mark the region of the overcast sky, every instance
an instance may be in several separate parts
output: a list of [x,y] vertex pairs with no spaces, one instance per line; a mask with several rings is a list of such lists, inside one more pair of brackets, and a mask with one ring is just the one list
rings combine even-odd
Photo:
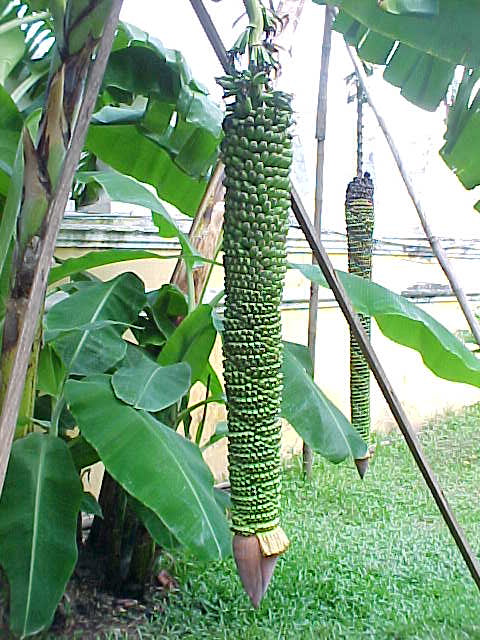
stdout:
[[[437,154],[442,144],[444,111],[440,109],[436,114],[427,113],[413,106],[401,97],[398,90],[384,82],[379,71],[373,81],[379,104],[414,180],[437,234],[459,238],[480,238],[480,214],[475,214],[471,206],[480,196],[465,191]],[[342,38],[334,32],[333,37],[330,72],[326,146],[324,229],[345,232],[343,205],[346,186],[356,172],[355,147],[355,106],[347,103],[345,78],[352,70]],[[285,64],[281,88],[295,93],[296,129],[304,151],[306,171],[303,193],[307,206],[313,210],[316,141],[314,135],[324,8],[307,0],[295,37],[291,59]],[[221,94],[215,83],[215,76],[221,75],[222,71],[190,5],[189,0],[125,0],[121,18],[158,37],[168,48],[181,49],[195,77],[208,87],[217,101],[221,103]],[[376,203],[376,237],[409,237],[422,235],[415,212],[380,132],[371,114],[366,113],[364,157],[371,157],[374,167]],[[243,13],[242,0],[224,0],[220,2],[204,1],[227,47],[231,46],[244,21],[234,29],[231,24]]]

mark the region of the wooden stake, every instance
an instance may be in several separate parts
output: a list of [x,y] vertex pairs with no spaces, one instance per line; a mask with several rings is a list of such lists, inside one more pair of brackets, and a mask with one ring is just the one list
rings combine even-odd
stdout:
[[225,73],[229,73],[230,67],[226,50],[211,18],[202,1],[203,0],[190,0],[190,3],[195,12],[202,27],[209,41],[212,46]]
[[[316,131],[317,149],[316,179],[315,200],[314,225],[317,235],[321,237],[323,202],[323,195],[325,147],[327,104],[328,77],[331,46],[331,40],[333,17],[333,11],[328,5],[325,9],[325,15],[322,47],[317,109]],[[308,328],[308,346],[315,372],[316,352],[316,345],[319,289],[317,284],[311,282],[310,289]],[[310,476],[313,462],[313,453],[310,447],[304,442],[303,447],[303,470],[306,476]],[[312,254],[312,264],[317,262]]]

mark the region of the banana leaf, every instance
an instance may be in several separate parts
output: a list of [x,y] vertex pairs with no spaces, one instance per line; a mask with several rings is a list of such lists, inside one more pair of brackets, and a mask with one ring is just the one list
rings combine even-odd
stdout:
[[109,281],[91,283],[54,305],[47,315],[45,320],[46,340],[50,342],[60,356],[69,373],[85,375],[105,371],[123,359],[128,345],[122,338],[122,334],[135,320],[146,302],[143,282],[133,273],[124,273]]
[[82,489],[79,477],[66,444],[60,438],[34,433],[16,441],[13,445],[5,482],[0,502],[0,563],[8,578],[10,589],[10,625],[13,632],[23,637],[40,631],[51,623],[57,605],[74,568],[77,557],[76,530],[78,512],[82,495]]
[[[464,383],[480,387],[480,361],[465,346],[461,341],[440,323],[422,309],[405,298],[375,283],[341,271],[336,271],[356,311],[374,318],[383,334],[393,341],[416,350],[420,354],[425,365],[437,376],[451,381]],[[323,287],[328,286],[318,266],[311,265],[290,265],[299,271],[308,279]]]
[[119,368],[112,376],[112,386],[117,398],[137,409],[144,409],[150,412],[157,412],[172,405],[180,400],[188,391],[190,387],[190,366],[184,362],[164,366],[160,366],[140,349],[136,348],[132,345],[128,345],[126,357]]
[[126,491],[156,515],[180,543],[204,560],[222,559],[230,554],[231,539],[228,524],[224,514],[217,504],[213,492],[213,478],[197,447],[144,411],[135,409],[118,400],[113,393],[110,376],[97,374],[81,381],[69,380],[65,388],[65,396],[83,436],[98,452],[107,470]]
[[356,459],[364,457],[367,452],[367,446],[343,414],[323,393],[317,386],[312,377],[313,367],[308,347],[294,343],[284,342],[283,361],[282,369],[284,386],[282,399],[281,414],[309,446],[331,462],[338,463],[350,456]]
[[[206,89],[196,82],[180,52],[164,48],[160,41],[137,28],[124,23],[120,26],[104,79],[102,97],[104,105],[94,116],[87,139],[87,148],[116,170],[154,186],[160,197],[191,216],[195,214],[206,187],[208,177],[216,160],[221,136],[222,111],[210,98]],[[133,106],[135,99],[141,96],[147,104],[141,109]],[[117,100],[130,108],[115,107],[115,96],[122,97]]]

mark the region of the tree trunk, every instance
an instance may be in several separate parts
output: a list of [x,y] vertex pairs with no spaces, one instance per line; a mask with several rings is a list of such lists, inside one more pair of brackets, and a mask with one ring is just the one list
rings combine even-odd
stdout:
[[[189,237],[191,243],[203,257],[209,260],[215,260],[221,241],[224,208],[223,203],[224,188],[222,182],[224,171],[223,164],[219,161],[213,173],[190,230]],[[211,269],[211,265],[207,263],[194,271],[195,302],[199,302]],[[178,260],[170,282],[186,293],[188,289],[186,268],[183,260]]]
[[146,586],[152,579],[156,547],[155,543],[146,529],[140,522],[136,532],[136,538],[130,563],[129,572],[127,578],[127,585],[129,593],[136,597],[142,597]]
[[152,576],[155,553],[155,544],[147,531],[140,522],[129,503],[128,495],[112,477],[105,470],[99,500],[103,515],[103,519],[95,515],[87,544],[90,551],[99,556],[103,560],[105,569],[105,587],[116,594],[141,596]]

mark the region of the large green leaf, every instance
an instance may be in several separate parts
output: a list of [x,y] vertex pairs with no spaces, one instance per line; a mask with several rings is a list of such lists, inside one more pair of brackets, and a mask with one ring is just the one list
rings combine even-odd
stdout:
[[99,503],[93,495],[89,492],[84,492],[81,499],[80,508],[81,512],[99,517],[103,519],[103,513],[101,507]]
[[[167,49],[156,39],[130,25],[121,23],[106,72],[101,100],[105,106],[94,115],[87,139],[87,147],[105,162],[117,170],[155,186],[160,197],[190,215],[195,213],[206,186],[206,179],[217,157],[221,134],[222,112],[209,97],[207,91],[194,80],[183,57],[179,52]],[[125,153],[125,149],[135,149],[135,153]],[[140,96],[143,107],[137,108]],[[119,107],[115,105],[116,100],[125,106]]]
[[45,344],[40,353],[37,372],[37,389],[43,393],[47,394],[53,397],[58,396],[61,391],[65,377],[66,372],[63,363],[50,344]]
[[121,336],[127,326],[133,323],[146,302],[143,283],[134,273],[124,273],[107,282],[91,283],[55,305],[46,316],[46,331],[69,372],[83,375],[107,370],[124,357],[127,345]]
[[210,305],[205,304],[199,306],[184,319],[168,339],[158,358],[159,364],[164,365],[185,362],[191,366],[191,384],[207,376],[206,371],[210,354],[216,339],[216,331],[212,319],[212,309]]
[[15,236],[17,220],[21,205],[23,182],[24,165],[23,158],[23,144],[19,141],[14,166],[14,178],[10,183],[7,198],[4,209],[0,217],[0,274],[7,267],[6,263],[10,246]]
[[[22,142],[19,141],[14,166],[14,170],[13,179],[7,181],[8,193],[2,213],[0,210],[0,349],[1,347],[1,336],[3,335],[2,324],[5,313],[7,302],[10,294],[11,278],[11,266],[13,258],[15,242],[17,221],[21,205],[23,189],[23,175],[24,171],[23,150]],[[2,173],[0,170],[0,183]],[[0,197],[0,207],[2,200]]]
[[141,350],[132,345],[127,351],[127,356],[121,366],[112,377],[112,386],[117,397],[135,408],[153,412],[157,412],[179,401],[186,393],[190,387],[190,366],[184,362],[161,367]]
[[[221,135],[222,111],[208,96],[208,89],[196,82],[182,54],[178,51],[165,48],[159,40],[131,25],[124,23],[120,25],[116,41],[117,45],[111,55],[104,79],[104,86],[117,88],[135,95],[150,95],[149,109],[154,105],[170,104],[170,115],[176,111],[187,124],[202,128],[216,138]],[[161,119],[162,128],[154,127],[151,130],[158,134],[165,133],[170,123],[170,117]],[[154,121],[157,125],[159,120],[155,117]]]
[[344,11],[341,11],[335,21],[334,28],[344,35],[346,41],[357,48],[358,53],[363,60],[376,64],[385,65],[384,78],[390,83],[400,88],[403,96],[415,104],[427,110],[435,110],[445,95],[455,70],[455,65],[423,51],[385,36],[367,27]]
[[109,375],[96,375],[79,382],[71,380],[66,383],[65,394],[71,410],[85,439],[97,450],[108,471],[127,492],[154,512],[181,543],[204,559],[218,559],[230,554],[230,535],[227,520],[215,501],[213,490],[213,478],[197,447],[144,411],[136,410],[117,399],[112,390]]
[[478,82],[480,75],[480,68],[474,71],[466,70],[458,88],[456,100],[448,115],[448,125],[445,137],[446,143],[441,150],[441,154],[446,163],[455,173],[465,187],[470,189],[480,184],[480,160],[477,152],[480,142],[480,92],[478,88]]
[[[435,15],[414,15],[415,7],[426,13],[435,9],[435,2],[427,0],[384,0],[377,4],[376,0],[313,0],[320,4],[336,4],[341,10],[335,22],[335,28],[342,33],[347,41],[355,46],[363,59],[378,64],[387,65],[384,76],[386,80],[401,88],[401,94],[423,108],[434,110],[445,95],[457,64],[475,70],[466,74],[476,75],[480,66],[480,48],[477,43],[480,26],[480,3],[451,0],[442,0]],[[480,163],[477,151],[480,140],[480,123],[478,89],[467,77],[462,89],[469,87],[470,91],[459,89],[454,105],[449,112],[446,143],[441,152],[446,163],[456,174],[466,188],[473,188],[480,184]],[[407,15],[394,15],[386,13],[379,5]]]
[[98,453],[82,436],[78,436],[68,442],[68,446],[73,460],[76,467],[79,471],[84,468],[91,466],[100,460]]
[[188,305],[185,294],[175,285],[171,284],[165,284],[158,290],[148,294],[148,300],[153,320],[160,331],[168,338],[175,330],[175,321],[179,318],[185,317],[188,313]]
[[157,226],[162,237],[177,237],[182,240],[182,244],[188,243],[188,240],[171,217],[160,200],[146,187],[133,178],[119,173],[115,171],[97,171],[93,172],[83,172],[77,173],[76,178],[78,182],[85,184],[93,182],[101,186],[107,196],[113,201],[137,205],[150,209],[156,214]]
[[[116,170],[131,176],[142,182],[153,185],[161,198],[173,204],[183,212],[193,216],[197,209],[206,187],[206,182],[203,178],[195,179],[184,173],[171,159],[169,153],[153,140],[148,137],[135,125],[115,125],[91,125],[87,136],[86,145],[88,149]],[[135,153],[126,153],[125,149],[134,149]]]
[[79,257],[67,259],[59,265],[52,268],[49,274],[49,284],[53,284],[63,279],[81,272],[101,266],[106,265],[129,261],[145,259],[178,259],[178,256],[166,256],[145,250],[125,249],[108,249],[106,250],[89,252]]
[[429,16],[439,14],[439,0],[379,0],[378,5],[379,3],[380,8],[390,13],[402,15],[403,14],[409,14]]
[[75,565],[77,557],[76,532],[78,511],[82,494],[81,484],[67,446],[61,439],[35,433],[16,441],[13,445],[4,487],[0,502],[0,563],[8,577],[10,589],[10,623],[13,631],[23,637],[39,631],[49,625]]
[[403,44],[399,44],[388,61],[384,73],[384,79],[393,85],[401,88],[401,95],[421,108],[432,111],[436,109],[445,95],[452,80],[456,66]]
[[223,388],[219,378],[215,370],[209,361],[206,368],[202,374],[199,379],[204,385],[206,387],[208,386],[211,395],[222,397],[225,397]]
[[[465,383],[480,387],[480,361],[466,348],[464,344],[442,325],[420,308],[403,297],[375,283],[353,275],[338,271],[336,272],[357,312],[374,317],[380,329],[385,336],[398,343],[411,348],[419,352],[426,366],[439,377],[452,381]],[[306,278],[324,287],[328,286],[318,266],[297,264],[292,266],[300,271]]]
[[12,173],[17,149],[20,136],[23,125],[23,120],[15,104],[6,90],[0,84],[0,194],[6,196]]
[[[11,278],[10,280],[9,266],[11,262],[13,254],[14,246],[13,239],[7,249],[6,265],[0,273],[0,336],[4,335],[2,325],[4,318],[7,302],[10,291],[10,286]],[[1,336],[0,338],[0,349],[1,347]]]
[[313,0],[319,4],[331,4],[339,7],[366,27],[394,41],[398,41],[453,64],[460,64],[474,68],[480,66],[480,49],[478,45],[478,34],[480,30],[480,3],[463,0],[442,0],[438,15],[427,17],[415,15],[392,15],[382,10],[376,0]]
[[20,28],[19,27],[9,30],[0,34],[0,84],[4,84],[7,77],[18,62],[22,59],[25,49],[25,41],[24,36]]
[[53,284],[63,279],[97,267],[122,262],[149,259],[163,260],[184,258],[199,263],[213,262],[204,258],[192,250],[194,253],[189,252],[189,246],[188,241],[183,248],[184,252],[181,254],[163,255],[146,250],[136,249],[109,249],[89,252],[79,257],[65,259],[60,265],[51,268],[49,275],[49,284]]
[[364,457],[367,452],[367,446],[343,414],[323,393],[314,382],[310,373],[313,368],[308,348],[301,345],[284,342],[283,364],[282,368],[284,383],[281,411],[281,415],[285,418],[310,447],[332,462],[337,463],[350,456],[356,459]]

